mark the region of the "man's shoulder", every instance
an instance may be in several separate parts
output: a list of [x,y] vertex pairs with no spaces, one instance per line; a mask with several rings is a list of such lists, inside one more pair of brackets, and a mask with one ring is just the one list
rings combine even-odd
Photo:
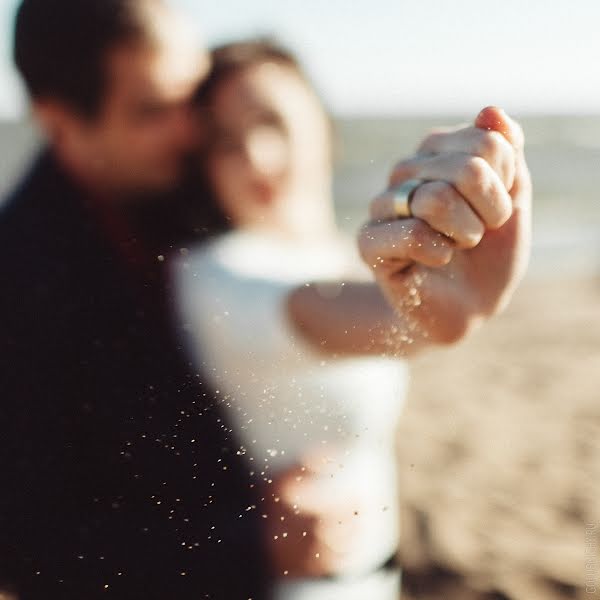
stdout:
[[3,283],[3,292],[0,296],[0,306],[5,314],[25,313],[29,302],[33,302],[36,290],[43,290],[47,301],[52,295],[60,294],[61,278],[56,276],[68,268],[69,255],[67,245],[59,240],[68,239],[73,227],[71,220],[57,214],[57,205],[61,204],[60,195],[69,193],[68,187],[61,184],[43,155],[34,160],[28,172],[0,204],[0,279]]
[[30,191],[30,182],[25,178],[17,186],[0,204],[0,272],[4,277],[18,269],[27,267],[24,262],[28,254],[28,245],[27,240],[30,232],[36,229],[35,224],[36,217],[35,212],[31,210]]
[[37,214],[32,205],[36,204],[41,191],[47,170],[44,164],[44,157],[40,155],[34,159],[24,175],[12,188],[5,197],[0,200],[0,228],[3,234],[0,238],[0,244],[11,237],[10,233],[16,228],[28,226],[28,222]]
[[21,261],[49,252],[49,242],[61,232],[56,230],[61,224],[61,220],[56,218],[56,206],[62,202],[62,197],[72,193],[67,184],[63,182],[48,152],[44,150],[33,160],[28,171],[0,203],[0,268],[16,264]]

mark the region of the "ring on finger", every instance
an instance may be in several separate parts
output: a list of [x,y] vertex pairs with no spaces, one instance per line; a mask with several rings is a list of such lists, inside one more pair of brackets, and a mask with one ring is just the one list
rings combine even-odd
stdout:
[[424,183],[424,180],[420,179],[411,179],[404,182],[391,190],[393,197],[393,207],[395,218],[407,218],[412,216],[412,213],[410,204],[415,191],[420,185]]

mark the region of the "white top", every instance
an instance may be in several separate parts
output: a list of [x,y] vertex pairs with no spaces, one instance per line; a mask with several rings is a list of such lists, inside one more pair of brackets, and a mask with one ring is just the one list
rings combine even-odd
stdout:
[[290,291],[307,282],[341,280],[357,262],[353,247],[338,243],[302,245],[262,234],[237,231],[222,236],[195,249],[176,261],[174,272],[179,300],[179,311],[189,342],[193,359],[202,369],[229,409],[230,424],[242,445],[240,451],[246,455],[252,470],[263,472],[266,481],[273,472],[295,464],[316,450],[328,459],[321,478],[327,497],[361,498],[361,507],[367,507],[355,517],[360,525],[355,545],[342,572],[354,575],[377,569],[398,547],[398,522],[395,449],[394,439],[408,380],[406,364],[402,360],[381,357],[329,358],[296,332],[286,313],[286,300]]

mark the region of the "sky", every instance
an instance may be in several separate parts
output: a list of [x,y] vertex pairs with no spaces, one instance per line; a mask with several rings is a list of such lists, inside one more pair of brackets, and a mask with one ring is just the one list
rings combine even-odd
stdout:
[[[500,105],[516,114],[595,114],[600,112],[600,70],[596,64],[600,53],[600,1],[593,0],[409,0],[170,0],[186,12],[197,26],[204,43],[213,44],[247,35],[273,34],[297,53],[331,109],[342,116],[368,115],[449,114],[470,115],[486,104]],[[26,113],[27,106],[10,58],[12,17],[18,0],[0,0],[0,118],[16,118]]]

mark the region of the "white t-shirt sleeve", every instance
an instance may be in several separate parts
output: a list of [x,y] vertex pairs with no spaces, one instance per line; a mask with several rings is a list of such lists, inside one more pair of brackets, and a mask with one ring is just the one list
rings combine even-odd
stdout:
[[194,358],[209,372],[216,381],[251,377],[253,372],[265,372],[264,363],[283,369],[304,359],[313,352],[309,344],[295,330],[289,319],[286,308],[288,295],[296,286],[291,282],[240,273],[233,270],[219,256],[219,244],[209,244],[193,252],[184,260],[178,260],[175,266],[175,277],[179,302],[179,316]]

